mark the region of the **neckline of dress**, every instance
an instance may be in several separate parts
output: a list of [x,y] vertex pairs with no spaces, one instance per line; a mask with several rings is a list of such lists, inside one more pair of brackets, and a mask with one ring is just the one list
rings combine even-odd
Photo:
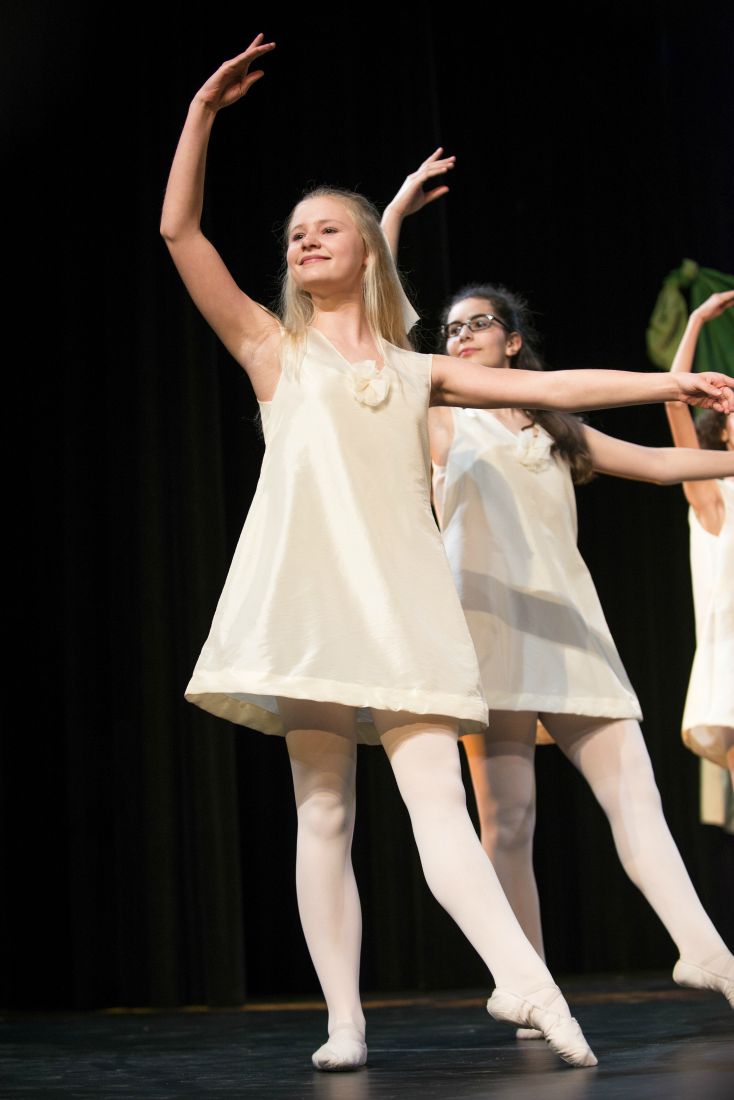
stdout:
[[493,423],[497,424],[509,436],[514,439],[520,438],[525,431],[537,427],[543,432],[542,426],[536,423],[532,423],[525,426],[518,431],[514,431],[510,428],[498,417],[494,413],[492,409],[473,409],[468,411],[477,413],[484,412],[490,415]]
[[[352,362],[345,357],[328,337],[320,330],[313,327],[309,327],[308,334],[317,333],[328,345],[339,358],[350,367],[353,368],[367,364],[372,364],[377,373],[381,374],[387,365],[386,358],[383,354],[383,365],[378,367],[376,359],[363,359],[358,361]],[[383,344],[389,346],[387,341],[382,340]]]

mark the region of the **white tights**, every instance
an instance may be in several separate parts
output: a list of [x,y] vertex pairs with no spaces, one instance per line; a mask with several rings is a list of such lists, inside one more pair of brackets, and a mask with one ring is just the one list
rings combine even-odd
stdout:
[[[624,870],[650,903],[668,931],[684,959],[697,964],[726,951],[726,947],[700,903],[666,823],[647,750],[637,721],[627,719],[615,721],[571,715],[544,714],[541,719],[561,750],[584,776],[610,822],[616,848]],[[540,955],[543,947],[538,897],[532,865],[532,846],[535,817],[534,751],[537,713],[491,712],[489,732],[464,738],[480,818],[482,843],[493,862],[499,878],[522,927]]]
[[[356,722],[353,707],[282,699],[278,702],[286,729],[298,813],[297,890],[299,909],[306,940],[329,1010],[329,1035],[340,1032],[354,1042],[365,1033],[359,994],[361,912],[351,861],[351,848],[355,811]],[[374,719],[410,817],[428,887],[460,927],[492,973],[496,984],[522,997],[554,983],[546,967],[522,930],[468,816],[460,765],[456,724],[451,719],[373,711]]]

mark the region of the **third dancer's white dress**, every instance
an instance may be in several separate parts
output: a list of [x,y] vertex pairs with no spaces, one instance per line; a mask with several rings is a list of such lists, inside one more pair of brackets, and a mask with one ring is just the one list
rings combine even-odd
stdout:
[[446,466],[434,468],[434,495],[447,553],[479,660],[483,687],[489,709],[579,714],[611,718],[641,718],[641,710],[609,631],[591,576],[578,550],[575,494],[567,462],[550,454],[551,438],[539,425],[516,434],[487,410],[452,409],[454,435]]
[[717,481],[725,509],[724,523],[718,536],[711,535],[703,529],[692,509],[689,513],[691,566],[695,614],[697,647],[692,668],[682,725],[683,739],[692,751],[723,768],[727,767],[726,750],[734,735],[734,479]]

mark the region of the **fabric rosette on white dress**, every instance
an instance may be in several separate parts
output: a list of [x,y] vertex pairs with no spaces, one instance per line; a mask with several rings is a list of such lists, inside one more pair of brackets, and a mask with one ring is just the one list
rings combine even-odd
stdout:
[[518,434],[515,452],[519,462],[529,470],[536,472],[546,469],[550,466],[552,459],[552,451],[553,441],[549,434],[536,423],[521,430]]
[[387,398],[390,392],[392,381],[392,372],[386,364],[379,370],[374,360],[365,360],[349,365],[351,369],[348,377],[348,381],[354,395],[359,402],[371,407],[376,407],[382,404]]

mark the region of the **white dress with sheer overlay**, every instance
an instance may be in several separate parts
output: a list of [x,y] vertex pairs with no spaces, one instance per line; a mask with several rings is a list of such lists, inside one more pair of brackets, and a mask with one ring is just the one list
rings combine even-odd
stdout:
[[369,708],[454,716],[465,733],[485,725],[487,712],[481,689],[477,660],[431,509],[427,419],[431,382],[431,356],[384,345],[384,366],[380,371],[373,362],[350,364],[321,332],[311,329],[301,364],[283,371],[272,401],[261,406],[266,447],[259,482],[206,640],[185,697],[210,712],[265,733],[283,734],[276,697],[335,702],[358,707],[361,737],[370,744],[377,741]]
[[726,751],[734,739],[734,479],[722,479],[717,482],[725,508],[723,525],[718,537],[708,533],[700,524],[693,510],[689,510],[691,572],[692,576],[697,644],[684,711],[682,731],[684,741],[690,750],[726,769]]
[[550,454],[552,439],[539,425],[515,434],[488,410],[452,409],[453,440],[445,467],[434,467],[434,491],[448,557],[479,660],[483,687],[489,709],[579,714],[611,718],[641,718],[640,708],[609,631],[590,573],[577,547],[577,522],[575,494],[567,462]]

